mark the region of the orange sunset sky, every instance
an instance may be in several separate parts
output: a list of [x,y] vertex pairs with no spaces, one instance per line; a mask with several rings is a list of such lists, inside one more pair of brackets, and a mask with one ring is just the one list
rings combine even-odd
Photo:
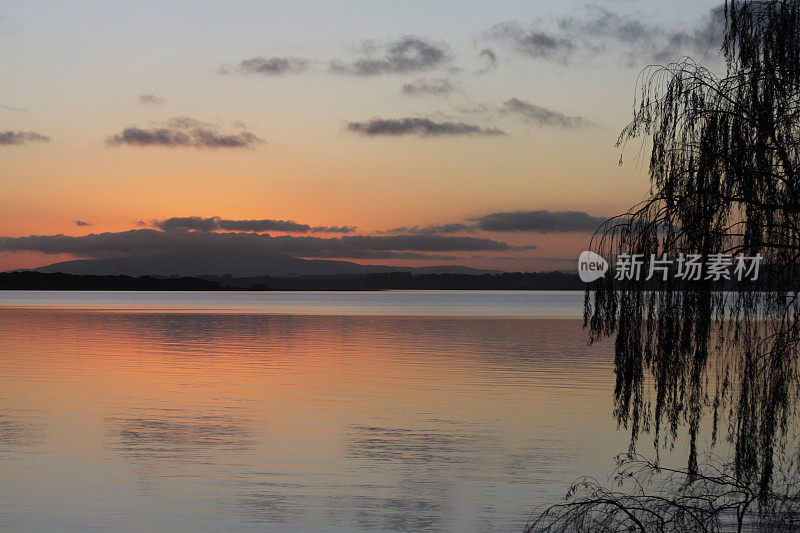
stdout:
[[35,267],[68,259],[152,253],[198,241],[191,234],[203,232],[243,247],[251,242],[231,233],[257,232],[265,237],[289,236],[276,251],[294,256],[397,265],[457,265],[518,271],[571,269],[599,220],[625,211],[648,192],[647,157],[637,158],[641,146],[627,146],[622,167],[615,139],[630,117],[641,67],[689,55],[717,67],[714,2],[495,2],[349,1],[335,2],[85,2],[81,3],[8,1],[0,5],[0,176],[0,270]]

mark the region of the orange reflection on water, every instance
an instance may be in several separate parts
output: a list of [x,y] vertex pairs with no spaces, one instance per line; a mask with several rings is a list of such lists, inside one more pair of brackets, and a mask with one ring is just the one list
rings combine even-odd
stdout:
[[[252,528],[252,523],[295,525],[305,531],[335,525],[344,529],[434,530],[473,529],[481,523],[499,531],[521,526],[535,505],[561,497],[568,483],[582,473],[609,471],[611,456],[625,449],[627,434],[616,432],[610,416],[611,371],[608,345],[588,346],[579,320],[559,319],[148,313],[2,309],[1,408],[10,421],[38,436],[27,444],[0,445],[0,461],[18,481],[16,489],[0,489],[0,509],[26,521],[36,493],[50,502],[43,514],[63,520],[59,512],[72,506],[95,517],[86,523],[72,514],[76,526],[128,522],[164,530],[189,523],[232,530]],[[33,452],[39,459],[28,463],[19,458]]]

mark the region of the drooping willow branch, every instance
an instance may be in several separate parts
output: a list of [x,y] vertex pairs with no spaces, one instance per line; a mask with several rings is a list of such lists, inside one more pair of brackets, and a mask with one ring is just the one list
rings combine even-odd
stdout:
[[724,418],[733,449],[735,472],[739,479],[758,480],[762,495],[768,493],[773,477],[774,453],[786,443],[791,421],[797,414],[800,383],[798,348],[800,341],[800,163],[800,0],[732,1],[726,2],[723,53],[728,68],[719,77],[687,57],[667,66],[645,68],[632,121],[622,132],[617,145],[638,137],[652,138],[649,168],[651,187],[648,199],[628,213],[607,222],[593,238],[593,249],[607,257],[629,254],[659,255],[708,254],[730,251],[763,258],[761,278],[735,284],[725,292],[708,279],[679,283],[673,279],[648,283],[646,290],[634,280],[615,280],[611,275],[588,286],[584,320],[593,340],[615,334],[615,414],[620,425],[630,429],[633,446],[642,432],[654,432],[656,448],[664,437],[674,440],[683,426],[689,434],[689,472],[697,472],[698,438],[703,417],[710,413],[715,440],[719,421]]
[[684,469],[665,468],[639,455],[620,455],[610,484],[606,485],[593,478],[583,478],[575,482],[568,491],[564,501],[546,508],[526,524],[526,533],[612,532],[631,531],[642,533],[742,531],[756,524],[783,531],[795,530],[800,522],[800,506],[796,481],[788,482],[783,491],[769,493],[769,506],[758,508],[755,504],[760,496],[758,486],[752,486],[737,479],[730,464],[714,455],[706,456],[701,471],[691,473]]

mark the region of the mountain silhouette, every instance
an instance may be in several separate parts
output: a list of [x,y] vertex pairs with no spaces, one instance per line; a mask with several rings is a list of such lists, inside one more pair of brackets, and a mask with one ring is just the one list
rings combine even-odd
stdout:
[[172,251],[153,255],[64,261],[29,270],[48,273],[103,275],[154,276],[222,276],[229,274],[235,277],[272,276],[365,274],[383,272],[410,272],[423,274],[436,273],[471,274],[498,273],[498,270],[482,270],[455,265],[416,267],[405,267],[374,265],[364,265],[348,261],[332,260],[307,260],[274,253],[259,253],[212,254],[207,251]]

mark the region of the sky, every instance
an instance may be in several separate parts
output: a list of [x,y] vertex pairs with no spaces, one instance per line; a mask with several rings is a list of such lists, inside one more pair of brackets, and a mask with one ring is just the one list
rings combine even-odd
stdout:
[[586,2],[365,1],[112,2],[2,2],[0,10],[0,117],[0,270],[35,267],[67,259],[156,253],[174,249],[245,250],[252,246],[296,256],[409,266],[449,264],[514,271],[571,270],[595,228],[606,218],[625,212],[648,192],[646,144],[615,148],[618,133],[629,122],[641,68],[689,55],[712,67],[720,65],[717,51],[721,23],[712,15],[719,2],[607,0]]

